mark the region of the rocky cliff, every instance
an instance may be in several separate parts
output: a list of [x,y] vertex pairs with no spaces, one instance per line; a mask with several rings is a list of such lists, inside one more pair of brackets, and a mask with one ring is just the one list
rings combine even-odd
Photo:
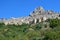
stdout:
[[2,22],[6,25],[8,24],[12,24],[19,25],[17,24],[21,25],[23,23],[30,24],[39,22],[44,21],[50,18],[56,18],[60,19],[60,13],[59,12],[55,12],[51,10],[46,10],[42,7],[40,6],[36,8],[35,7],[34,11],[30,12],[30,15],[28,16],[15,18],[13,17],[9,19],[0,19],[0,22]]

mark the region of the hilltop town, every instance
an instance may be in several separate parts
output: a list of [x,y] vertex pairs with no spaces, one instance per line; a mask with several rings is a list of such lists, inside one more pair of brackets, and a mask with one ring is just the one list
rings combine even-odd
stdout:
[[46,10],[42,7],[40,6],[36,8],[31,12],[30,11],[30,15],[28,16],[21,17],[15,18],[13,17],[9,19],[3,19],[5,18],[1,19],[0,18],[0,22],[3,22],[5,25],[10,24],[21,25],[22,23],[31,24],[40,22],[44,21],[48,19],[53,19],[57,18],[60,19],[60,13],[59,12],[55,12],[52,10]]

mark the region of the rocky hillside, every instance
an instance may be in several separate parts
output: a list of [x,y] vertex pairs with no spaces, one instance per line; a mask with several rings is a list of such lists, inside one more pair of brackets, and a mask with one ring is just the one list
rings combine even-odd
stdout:
[[34,24],[28,24],[16,25],[14,24],[10,25],[12,24],[5,25],[4,23],[0,23],[0,40],[60,40],[60,19],[50,19],[46,20],[46,22],[42,22]]
[[41,7],[38,7],[34,9],[35,10],[31,12],[29,16],[17,18],[6,19],[4,18],[0,19],[0,40],[60,40],[60,16],[59,12],[55,12],[51,10],[45,10]]

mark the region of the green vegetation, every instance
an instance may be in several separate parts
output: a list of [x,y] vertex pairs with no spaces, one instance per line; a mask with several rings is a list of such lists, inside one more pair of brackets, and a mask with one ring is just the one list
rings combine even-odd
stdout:
[[[60,40],[60,20],[58,19],[50,19],[46,20],[46,22],[43,22],[35,24],[30,24],[29,26],[29,24],[15,25],[14,24],[12,25],[8,24],[10,25],[4,25],[4,23],[0,23],[0,40]],[[49,22],[49,26],[48,24]]]
[[60,20],[58,19],[49,19],[51,20],[47,19],[50,20],[48,22],[50,23],[50,27],[53,28],[58,26],[59,24],[60,26]]

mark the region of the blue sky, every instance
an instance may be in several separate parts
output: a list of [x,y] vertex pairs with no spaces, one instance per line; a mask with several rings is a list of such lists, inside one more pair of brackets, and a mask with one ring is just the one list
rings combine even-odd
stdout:
[[60,0],[0,0],[0,18],[6,18],[15,17],[28,16],[31,11],[35,9],[34,8],[38,7],[36,6],[41,6],[45,9],[47,10],[51,10],[51,9],[57,12],[59,11],[60,13]]

